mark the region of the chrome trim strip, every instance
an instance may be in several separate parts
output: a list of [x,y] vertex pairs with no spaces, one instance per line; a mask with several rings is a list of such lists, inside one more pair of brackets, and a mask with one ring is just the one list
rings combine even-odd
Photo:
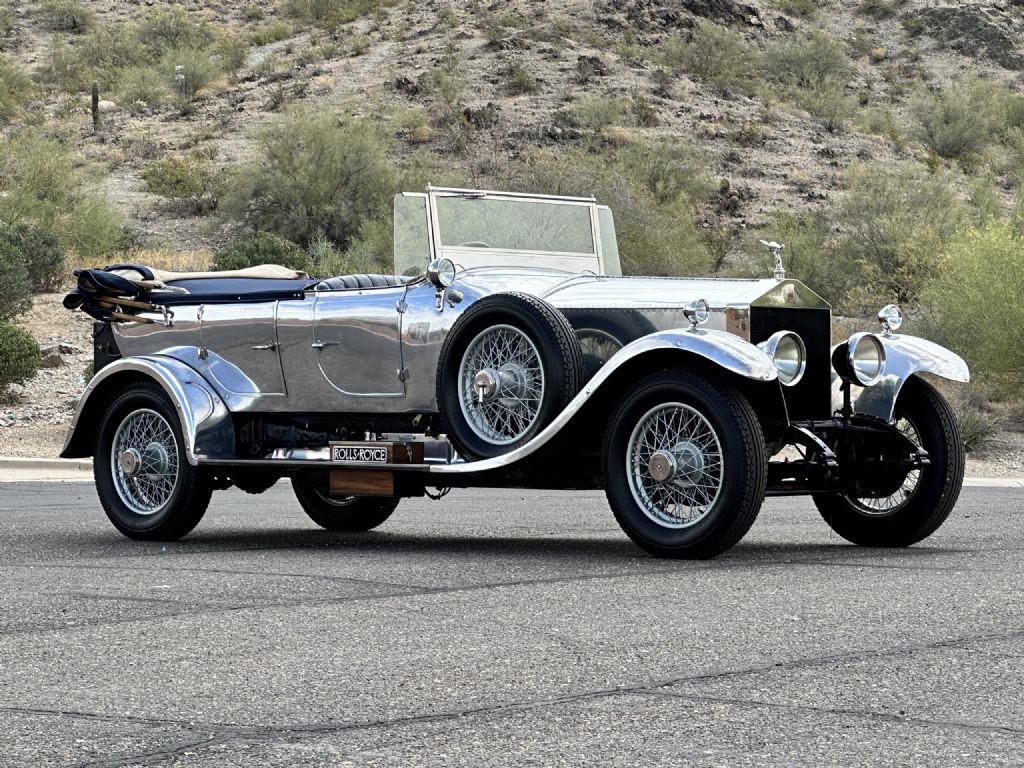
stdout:
[[777,372],[771,359],[757,347],[725,331],[696,329],[663,331],[648,335],[625,346],[610,358],[558,416],[530,441],[517,449],[497,457],[485,460],[430,466],[431,474],[460,474],[500,469],[529,456],[550,441],[580,410],[597,390],[615,371],[626,363],[644,354],[658,350],[673,349],[697,354],[732,372],[754,380],[766,382],[777,380]]

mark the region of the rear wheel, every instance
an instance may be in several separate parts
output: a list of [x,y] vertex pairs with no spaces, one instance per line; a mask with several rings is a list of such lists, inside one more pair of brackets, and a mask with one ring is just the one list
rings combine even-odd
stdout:
[[333,531],[354,532],[367,531],[377,527],[387,520],[397,507],[400,499],[389,497],[342,496],[330,496],[326,478],[318,475],[297,475],[292,478],[292,484],[296,497],[306,514],[318,525],[325,529]]
[[176,540],[191,532],[207,510],[213,487],[199,469],[188,463],[184,448],[184,440],[174,408],[164,390],[156,383],[139,383],[122,392],[111,404],[101,422],[94,464],[94,474],[101,503],[109,519],[120,532],[129,538],[147,540]]
[[952,409],[931,384],[914,376],[903,385],[894,410],[894,424],[909,438],[928,452],[930,465],[910,472],[900,487],[884,498],[855,498],[834,494],[819,494],[814,496],[815,503],[823,518],[836,533],[854,544],[879,547],[905,547],[922,540],[932,534],[946,519],[956,504],[963,482],[965,455],[962,437]]
[[751,405],[732,387],[686,369],[669,369],[644,378],[627,393],[616,409],[605,441],[604,472],[607,497],[619,524],[635,543],[654,556],[684,558],[711,558],[734,545],[749,530],[763,502],[766,483],[766,451],[762,432]]

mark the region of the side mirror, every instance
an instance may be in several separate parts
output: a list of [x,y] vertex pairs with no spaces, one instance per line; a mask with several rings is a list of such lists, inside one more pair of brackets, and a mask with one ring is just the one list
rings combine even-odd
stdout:
[[453,283],[456,275],[456,267],[450,259],[444,258],[431,261],[426,271],[426,278],[429,283],[435,287],[438,291],[442,291]]

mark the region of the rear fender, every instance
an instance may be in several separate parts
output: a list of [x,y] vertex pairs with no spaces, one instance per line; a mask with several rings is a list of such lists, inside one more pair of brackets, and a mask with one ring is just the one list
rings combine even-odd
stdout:
[[234,455],[234,438],[233,425],[227,407],[211,385],[194,369],[182,362],[168,357],[155,356],[125,358],[105,366],[90,382],[78,403],[61,456],[65,458],[80,458],[94,455],[99,428],[108,405],[125,388],[142,381],[152,381],[160,385],[169,397],[177,413],[185,443],[186,458],[191,465],[197,465],[202,458],[228,458]]

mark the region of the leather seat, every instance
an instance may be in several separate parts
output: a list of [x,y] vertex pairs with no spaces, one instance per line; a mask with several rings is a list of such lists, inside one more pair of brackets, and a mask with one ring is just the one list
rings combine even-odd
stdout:
[[319,291],[360,289],[391,287],[401,286],[408,282],[410,278],[392,275],[370,274],[352,274],[325,279],[316,284],[315,289]]

